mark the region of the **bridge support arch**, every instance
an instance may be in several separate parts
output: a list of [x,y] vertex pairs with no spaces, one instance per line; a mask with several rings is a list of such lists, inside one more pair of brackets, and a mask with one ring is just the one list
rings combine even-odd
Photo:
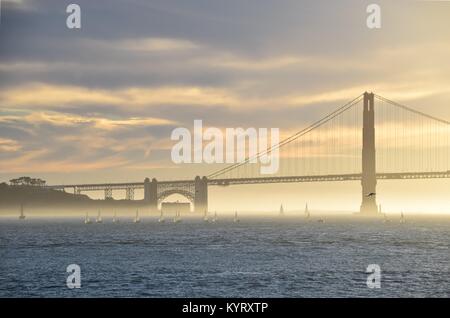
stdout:
[[376,161],[375,138],[375,113],[374,94],[372,93],[364,92],[363,108],[363,136],[362,159],[362,203],[360,208],[360,212],[366,214],[375,214],[378,212],[376,198],[376,187],[377,183],[376,174]]
[[199,212],[203,213],[208,211],[208,185],[207,178],[205,177],[201,178],[197,175],[194,182],[195,189],[194,202],[194,206],[195,212]]
[[179,194],[187,198],[194,206],[194,211],[204,213],[208,208],[208,181],[206,177],[202,177],[197,176],[194,181],[170,182],[159,182],[154,178],[150,181],[149,177],[144,180],[144,200],[149,206],[151,212],[156,212],[158,210],[159,203],[167,197],[173,194]]

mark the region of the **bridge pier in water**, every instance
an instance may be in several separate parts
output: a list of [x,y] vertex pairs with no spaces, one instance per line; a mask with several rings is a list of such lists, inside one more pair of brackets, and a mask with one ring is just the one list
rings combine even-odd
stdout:
[[157,185],[157,181],[154,177],[151,182],[149,178],[145,178],[144,183],[144,201],[149,204],[150,211],[155,213],[158,209],[158,204]]
[[194,211],[204,213],[208,211],[208,185],[207,178],[205,177],[201,178],[197,175],[194,182],[195,186],[194,205]]
[[362,158],[362,203],[359,211],[364,214],[377,214],[378,212],[376,198],[376,187],[377,183],[376,172],[376,161],[375,138],[375,113],[374,94],[372,93],[364,92],[363,111],[363,135]]

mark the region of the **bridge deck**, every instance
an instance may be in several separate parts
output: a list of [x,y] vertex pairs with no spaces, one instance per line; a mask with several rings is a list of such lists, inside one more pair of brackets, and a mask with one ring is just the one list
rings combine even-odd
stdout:
[[[208,179],[208,185],[225,186],[231,185],[254,184],[283,183],[308,182],[321,182],[344,181],[355,181],[363,179],[361,174],[345,174],[343,175],[328,175],[306,176],[267,177],[257,178],[214,179]],[[131,188],[140,189],[144,189],[144,182],[133,182],[129,183],[112,183],[90,184],[49,185],[45,188],[60,190],[71,188],[75,188],[81,191],[97,191],[107,189],[117,190]],[[450,171],[443,172],[420,172],[398,173],[377,173],[377,179],[380,180],[425,179],[446,178],[450,178]],[[174,180],[158,181],[158,184],[169,184],[173,185],[178,184],[193,184],[195,180],[191,179],[192,180]]]

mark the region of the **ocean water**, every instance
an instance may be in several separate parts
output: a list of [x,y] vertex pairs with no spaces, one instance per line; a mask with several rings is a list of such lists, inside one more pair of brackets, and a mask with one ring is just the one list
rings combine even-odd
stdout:
[[[402,225],[395,219],[391,223],[357,218],[327,218],[324,223],[297,218],[243,218],[240,223],[233,223],[230,216],[213,224],[204,223],[200,218],[177,223],[158,224],[155,219],[144,219],[138,225],[125,218],[117,225],[106,219],[102,224],[83,224],[81,219],[0,219],[0,297],[391,297],[450,297],[450,219],[412,218]],[[81,268],[81,289],[69,289],[66,285],[66,266],[77,263]],[[381,269],[381,289],[368,289],[366,268],[370,264],[378,264]]]

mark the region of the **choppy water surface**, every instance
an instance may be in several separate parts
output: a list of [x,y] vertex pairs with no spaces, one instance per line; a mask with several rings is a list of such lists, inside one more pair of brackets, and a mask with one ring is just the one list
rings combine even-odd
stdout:
[[[106,220],[101,224],[84,225],[80,219],[29,219],[23,220],[0,219],[0,297],[62,296],[67,297],[119,296],[164,297],[357,297],[361,296],[378,297],[450,297],[450,218],[429,220],[425,218],[409,219],[405,225],[395,221],[385,224],[379,220],[367,220],[355,218],[342,218],[326,219],[325,223],[287,218],[242,219],[240,223],[233,223],[230,217],[215,224],[204,223],[199,219],[186,220],[181,223],[158,224],[154,219],[144,219],[139,225],[123,219],[118,225]],[[377,290],[367,288],[365,270],[369,264],[378,264],[382,271],[382,288]],[[73,263],[81,265],[82,289],[67,289],[66,284],[66,267]]]

